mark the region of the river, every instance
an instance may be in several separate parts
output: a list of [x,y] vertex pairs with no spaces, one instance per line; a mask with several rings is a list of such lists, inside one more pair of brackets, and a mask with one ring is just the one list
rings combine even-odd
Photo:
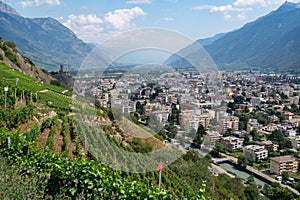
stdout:
[[[247,178],[252,174],[246,171],[243,171],[239,169],[234,165],[230,163],[224,162],[219,164],[220,166],[221,167],[226,170],[233,173],[238,177],[243,178],[241,179],[247,180]],[[268,186],[268,183],[259,179],[257,179],[254,175],[254,180],[256,184],[261,186],[261,188],[262,186],[263,188],[266,183]]]

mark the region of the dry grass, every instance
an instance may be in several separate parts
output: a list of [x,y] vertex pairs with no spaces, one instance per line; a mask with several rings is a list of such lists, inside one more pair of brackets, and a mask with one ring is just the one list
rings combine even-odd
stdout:
[[155,137],[149,132],[141,127],[135,124],[126,118],[124,117],[122,117],[122,118],[118,123],[119,126],[126,135],[127,136],[129,141],[133,138],[140,138],[140,139],[149,143],[152,145],[154,151],[162,148],[165,147],[165,144],[161,141]]

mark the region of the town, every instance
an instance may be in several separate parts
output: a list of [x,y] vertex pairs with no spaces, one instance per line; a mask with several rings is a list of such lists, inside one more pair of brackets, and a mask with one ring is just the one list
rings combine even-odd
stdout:
[[[217,72],[217,76],[222,83],[222,87],[215,89],[216,85],[210,85],[206,84],[209,75],[195,71],[185,72],[170,70],[163,72],[153,66],[146,70],[132,70],[120,76],[110,76],[84,79],[78,82],[82,90],[88,91],[98,102],[104,108],[110,107],[114,110],[118,110],[117,116],[121,113],[130,120],[139,125],[155,132],[155,136],[166,143],[177,147],[183,150],[194,149],[204,153],[208,149],[215,160],[222,159],[223,155],[232,157],[237,164],[246,167],[251,167],[256,170],[283,184],[294,185],[299,178],[298,169],[300,141],[300,111],[299,107],[300,85],[300,76],[276,73],[264,73],[253,71]],[[217,169],[212,169],[213,174],[218,175]],[[92,86],[88,82],[97,84]]]

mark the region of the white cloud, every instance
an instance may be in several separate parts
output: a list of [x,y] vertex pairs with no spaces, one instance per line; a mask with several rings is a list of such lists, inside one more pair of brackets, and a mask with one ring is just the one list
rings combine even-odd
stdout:
[[210,11],[211,12],[224,12],[233,11],[236,9],[231,5],[225,5],[223,6],[216,6],[211,8]]
[[169,22],[174,21],[174,18],[170,17],[166,17],[162,19],[166,22]]
[[61,4],[60,0],[35,0],[33,1],[22,1],[18,3],[22,8],[29,7],[31,7],[36,6],[36,7],[44,5],[56,6],[61,5]]
[[31,7],[33,6],[34,2],[32,1],[22,1],[18,3],[22,8]]
[[66,23],[65,21],[65,24],[70,26],[71,25],[74,23],[77,25],[84,25],[101,24],[103,22],[102,19],[98,18],[97,16],[93,14],[85,15],[77,15],[77,16],[72,14],[68,16],[68,19]]
[[[240,20],[245,20],[247,17],[246,13],[253,10],[253,8],[246,4],[244,0],[238,0],[231,4],[218,6],[208,5],[203,5],[197,6],[192,8],[192,10],[207,10],[212,13],[222,13],[225,19],[228,20],[232,19],[234,14],[235,17]],[[251,1],[251,6],[254,2],[262,1],[260,0],[249,0],[247,1]],[[244,6],[239,6],[242,5]]]
[[232,17],[230,14],[226,13],[225,12],[224,17],[226,20],[230,20]]
[[130,0],[125,2],[128,4],[151,4],[152,2],[152,0]]
[[[203,5],[197,6],[192,8],[192,10],[207,10],[212,13],[222,13],[225,19],[230,20],[228,19],[233,19],[233,17],[239,20],[246,20],[247,18],[247,12],[248,12],[252,11],[254,7],[272,7],[272,8],[281,4],[285,2],[287,0],[235,0],[232,4],[216,6],[212,5]],[[299,0],[288,0],[291,2],[299,2]]]
[[237,0],[232,4],[237,7],[240,6],[247,6],[258,5],[263,6],[263,7],[267,5],[267,2],[264,0]]
[[104,29],[102,25],[103,24],[103,20],[95,15],[94,14],[84,15],[77,15],[71,14],[70,16],[69,14],[67,21],[63,24],[74,32],[79,38],[83,39],[87,42],[94,42],[94,40],[97,40],[97,37]]
[[237,18],[241,20],[244,20],[248,17],[243,13],[239,13],[237,16]]
[[60,0],[34,0],[36,6],[47,5],[61,5],[61,4]]
[[[237,0],[232,4],[237,7],[240,6],[240,7],[247,6],[252,6],[257,5],[263,7],[277,5],[283,4],[286,0]],[[289,0],[287,1],[297,3],[300,1],[298,0]]]
[[119,32],[128,30],[134,27],[133,20],[138,17],[146,14],[141,8],[137,7],[130,9],[120,9],[110,12],[106,13],[103,17],[99,17],[94,14],[82,15],[75,15],[73,14],[69,15],[67,21],[63,24],[73,31],[78,37],[82,39],[86,42],[94,43],[98,43]]
[[222,6],[216,6],[211,8],[210,11],[210,12],[214,13],[215,12],[223,12],[221,13],[228,12],[237,12],[252,11],[252,8],[241,8],[235,7],[231,5],[226,5]]
[[131,22],[135,17],[146,15],[146,13],[139,7],[135,7],[131,9],[119,9],[112,12],[106,13],[103,19],[103,20],[111,24],[114,28],[122,30],[122,29],[129,28],[131,24]]
[[191,9],[196,10],[209,10],[213,8],[215,6],[209,5],[202,5],[194,7]]

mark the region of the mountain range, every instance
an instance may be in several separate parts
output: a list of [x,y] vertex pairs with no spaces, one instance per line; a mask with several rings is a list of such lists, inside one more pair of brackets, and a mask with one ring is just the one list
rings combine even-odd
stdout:
[[[220,69],[251,69],[270,70],[300,72],[300,4],[286,2],[276,10],[260,18],[253,22],[249,23],[237,30],[225,34],[217,35],[212,38],[195,41],[199,44],[202,45]],[[170,65],[188,65],[188,63],[183,59],[175,55],[173,55],[166,60],[165,64]],[[183,51],[189,51],[188,47],[180,51],[178,54],[184,54]]]
[[[231,32],[218,34],[211,38],[197,40],[195,43],[203,46],[210,56],[220,69],[250,69],[271,70],[300,72],[300,4],[286,2],[276,10],[252,22],[245,25],[241,28]],[[38,18],[32,19],[23,17],[12,8],[6,4],[0,1],[0,36],[3,40],[15,42],[17,48],[22,55],[31,59],[37,66],[51,70],[57,69],[59,65],[63,64],[77,68],[92,49],[91,45],[85,43],[76,36],[73,32],[58,21],[52,18]],[[165,60],[165,64],[172,66],[185,66],[190,65],[183,59],[175,54]],[[183,55],[196,54],[193,51],[194,46],[193,44],[181,50],[178,54]]]
[[71,65],[69,66],[79,67],[82,61],[88,54],[91,50],[91,46],[85,43],[81,40],[69,29],[53,18],[34,18],[36,19],[25,18],[21,16],[12,8],[6,4],[0,1],[0,36],[3,40],[15,42],[17,47],[21,54],[31,59],[37,66],[48,69],[57,69],[60,64]]

